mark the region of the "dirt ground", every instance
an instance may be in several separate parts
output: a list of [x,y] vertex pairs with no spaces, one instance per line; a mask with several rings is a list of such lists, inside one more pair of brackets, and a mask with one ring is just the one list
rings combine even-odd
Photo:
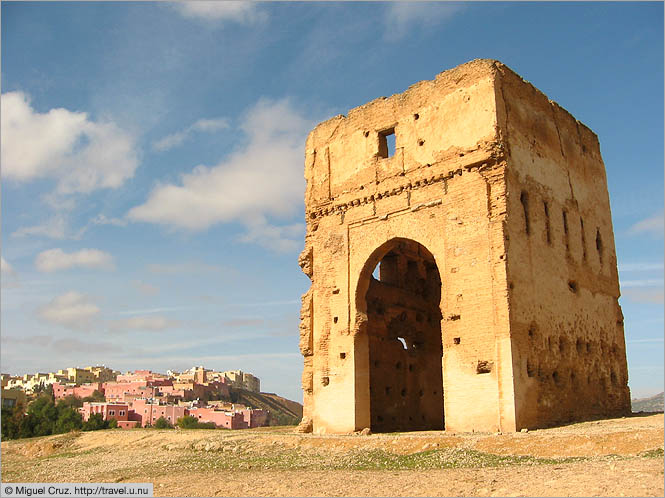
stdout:
[[156,496],[664,496],[663,415],[657,414],[581,423],[557,428],[510,434],[462,433],[454,434],[438,431],[366,435],[306,435],[293,433],[293,428],[267,428],[239,431],[211,430],[113,430],[70,434],[25,440],[2,441],[2,482],[153,482]]

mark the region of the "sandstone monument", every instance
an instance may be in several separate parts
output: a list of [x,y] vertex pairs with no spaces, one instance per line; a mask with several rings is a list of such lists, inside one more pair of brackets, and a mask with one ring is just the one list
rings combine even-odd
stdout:
[[474,60],[414,85],[401,94],[375,100],[319,124],[307,138],[305,163],[307,235],[300,265],[313,282],[302,303],[300,348],[304,358],[304,415],[300,430],[334,433],[371,429],[376,432],[433,429],[460,431],[516,431],[597,417],[626,415],[631,411],[615,249],[605,170],[596,134],[499,61]]

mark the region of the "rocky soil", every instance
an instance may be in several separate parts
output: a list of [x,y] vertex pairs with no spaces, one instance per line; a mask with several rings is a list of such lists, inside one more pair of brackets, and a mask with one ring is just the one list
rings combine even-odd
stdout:
[[293,428],[267,428],[239,431],[213,430],[111,430],[2,442],[2,482],[152,482],[157,496],[663,496],[663,414],[582,423],[551,429],[509,434],[454,434],[438,431],[365,435],[306,435],[293,433]]

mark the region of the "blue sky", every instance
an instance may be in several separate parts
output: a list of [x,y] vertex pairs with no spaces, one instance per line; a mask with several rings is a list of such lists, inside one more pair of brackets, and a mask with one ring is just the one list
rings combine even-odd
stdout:
[[635,397],[663,391],[663,3],[522,3],[262,3],[2,2],[2,371],[17,374],[95,363],[121,369],[182,369],[201,364],[214,369],[244,369],[261,377],[263,389],[301,401],[298,326],[300,298],[310,283],[296,263],[304,238],[303,173],[304,137],[315,124],[375,98],[401,92],[412,84],[475,58],[498,58],[563,106],[598,134],[607,171],[621,282],[631,389]]

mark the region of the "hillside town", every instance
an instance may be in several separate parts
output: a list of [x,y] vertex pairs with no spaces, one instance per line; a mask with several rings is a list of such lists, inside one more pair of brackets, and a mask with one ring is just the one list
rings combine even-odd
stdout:
[[152,427],[160,419],[173,426],[182,417],[194,417],[198,422],[212,424],[216,427],[230,429],[244,429],[269,425],[271,413],[267,410],[254,408],[233,401],[235,389],[260,394],[260,379],[249,373],[238,370],[219,372],[199,366],[180,372],[169,370],[164,374],[143,370],[122,373],[103,366],[91,366],[83,368],[67,368],[56,372],[28,374],[19,377],[1,373],[2,408],[13,408],[18,405],[25,406],[30,399],[43,392],[51,392],[55,401],[71,398],[84,400],[78,410],[85,422],[93,415],[98,413],[104,421],[113,421],[118,428]]

